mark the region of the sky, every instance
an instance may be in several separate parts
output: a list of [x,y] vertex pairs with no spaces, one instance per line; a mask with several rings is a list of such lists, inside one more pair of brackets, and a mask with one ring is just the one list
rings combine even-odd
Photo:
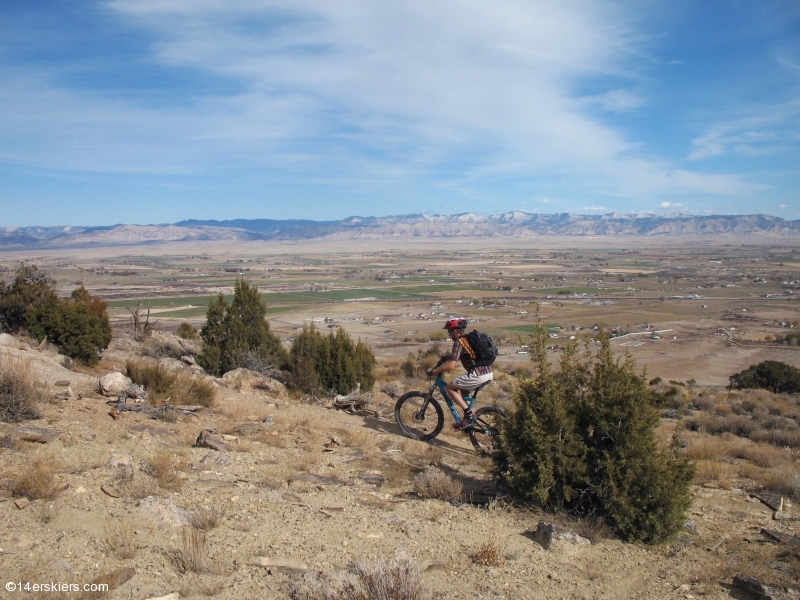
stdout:
[[800,3],[795,0],[440,0],[435,2],[416,0],[1,0],[0,5],[0,226],[148,224],[194,219],[266,218],[331,220],[356,215],[502,213],[516,210],[542,213],[767,214],[800,219]]

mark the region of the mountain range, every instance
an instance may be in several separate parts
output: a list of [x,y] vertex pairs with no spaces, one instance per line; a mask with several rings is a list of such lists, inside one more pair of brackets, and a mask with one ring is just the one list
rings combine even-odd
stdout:
[[454,215],[430,215],[416,214],[381,217],[353,217],[332,221],[254,219],[216,220],[186,220],[171,224],[151,225],[120,224],[111,226],[89,227],[76,226],[0,228],[0,249],[39,248],[148,244],[161,242],[305,240],[325,238],[336,239],[429,238],[460,236],[499,237],[508,236],[607,236],[744,235],[761,234],[787,236],[800,236],[800,220],[788,221],[778,217],[760,214],[750,215],[718,215],[700,216],[610,213],[605,215],[553,214],[536,214],[515,211],[501,214],[486,216],[469,213]]

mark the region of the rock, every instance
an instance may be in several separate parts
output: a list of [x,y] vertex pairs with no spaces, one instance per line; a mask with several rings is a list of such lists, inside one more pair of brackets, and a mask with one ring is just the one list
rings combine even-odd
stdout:
[[17,440],[21,440],[46,444],[51,442],[57,439],[61,433],[60,431],[44,429],[43,428],[29,427],[21,426],[12,431],[10,436]]
[[29,504],[29,500],[26,498],[20,498],[16,500],[15,499],[14,504],[17,508],[17,509],[22,510]]
[[70,370],[76,367],[77,365],[75,361],[71,358],[71,357],[65,356],[61,362],[61,365],[65,368]]
[[59,380],[55,382],[56,387],[57,386],[64,387],[70,386],[70,381],[68,380]]
[[216,453],[208,453],[201,459],[200,463],[204,465],[223,467],[230,466],[231,463],[229,459],[223,455]]
[[179,600],[180,598],[180,593],[178,592],[174,592],[167,595],[159,597],[155,597],[147,599],[148,600]]
[[794,590],[787,590],[767,585],[755,578],[749,576],[739,575],[733,576],[733,586],[739,589],[743,590],[759,600],[800,600],[800,593]]
[[773,530],[763,528],[759,531],[764,534],[770,537],[775,540],[788,545],[796,548],[800,548],[800,538],[793,535]]
[[243,368],[239,368],[223,374],[222,381],[226,386],[243,394],[259,394],[271,397],[286,397],[286,387],[280,382],[265,375]]
[[697,525],[695,521],[693,520],[688,520],[684,525],[684,530],[685,530],[690,533],[697,533]]
[[195,440],[195,447],[204,447],[221,452],[230,450],[229,446],[220,440],[213,438],[211,434],[203,430]]
[[532,536],[533,540],[540,544],[547,551],[551,546],[556,533],[556,528],[554,524],[542,521],[541,520]]
[[132,384],[132,380],[120,372],[112,372],[100,378],[99,385],[101,394],[108,397],[115,397],[120,395],[127,391]]
[[297,481],[303,481],[311,483],[316,483],[326,485],[337,485],[350,486],[354,484],[337,478],[317,475],[309,473],[301,473],[294,476],[289,480],[290,482]]
[[800,521],[800,515],[785,513],[787,512],[780,512],[776,511],[773,515],[773,520],[784,521]]
[[168,358],[163,358],[158,361],[158,365],[164,369],[171,372],[182,371],[188,370],[187,369],[186,365],[181,361],[174,358],[166,357]]
[[528,536],[541,545],[545,550],[549,550],[555,539],[577,545],[591,545],[591,541],[577,534],[564,531],[559,531],[555,524],[541,521],[534,532],[529,533]]
[[374,473],[364,473],[359,477],[364,481],[369,484],[374,485],[381,487],[386,479],[382,475]]
[[287,557],[275,557],[271,558],[258,556],[250,556],[245,564],[252,566],[258,566],[263,568],[267,568],[270,572],[275,571],[292,574],[301,574],[308,571],[308,566],[300,560]]
[[120,498],[121,495],[119,491],[110,486],[104,486],[101,486],[101,490],[107,495],[113,498]]
[[116,589],[131,579],[136,573],[135,569],[131,567],[124,567],[111,572],[102,574],[95,579],[92,583],[95,584],[107,584],[109,591]]
[[180,357],[180,360],[187,365],[192,366],[196,364],[196,362],[193,356],[189,355],[184,355]]
[[760,501],[774,511],[779,512],[783,510],[784,500],[782,496],[778,494],[767,492],[761,492],[760,494],[753,493],[750,495]]
[[12,336],[6,333],[2,333],[0,336],[0,346],[5,346],[20,349],[27,347]]

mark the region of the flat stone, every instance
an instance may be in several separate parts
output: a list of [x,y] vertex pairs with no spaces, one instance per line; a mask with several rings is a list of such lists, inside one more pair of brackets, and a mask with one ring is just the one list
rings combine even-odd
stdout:
[[55,382],[55,385],[61,387],[65,387],[70,386],[71,382],[67,380],[59,380]]
[[447,570],[447,568],[445,564],[438,562],[426,562],[421,565],[420,572],[430,572],[439,571],[443,572]]
[[735,575],[733,578],[733,586],[746,592],[759,600],[800,600],[800,593],[794,590],[788,590],[775,587],[766,584],[753,577],[742,575]]
[[329,485],[335,485],[350,486],[354,484],[333,477],[323,476],[307,473],[300,473],[292,477],[291,481],[301,481]]
[[164,596],[148,598],[147,600],[179,600],[181,596],[179,592],[174,592]]
[[17,509],[22,510],[29,504],[29,500],[26,498],[20,498],[16,500],[15,499],[14,504],[17,508]]
[[796,537],[796,536],[778,531],[762,528],[760,531],[766,535],[776,540],[793,547],[800,548],[800,538]]
[[297,495],[290,492],[285,492],[280,496],[286,501],[299,504],[302,504],[303,502],[302,498]]
[[212,452],[208,452],[199,462],[204,465],[223,467],[230,466],[231,462],[226,456],[218,453]]
[[274,571],[292,574],[298,574],[308,572],[308,566],[300,560],[287,557],[283,557],[279,556],[270,558],[258,556],[250,556],[245,564],[252,566],[256,566],[268,569],[270,572]]
[[19,427],[12,431],[11,436],[16,439],[32,442],[43,443],[49,443],[57,439],[62,432],[59,431],[33,427]]
[[195,358],[189,355],[185,355],[180,357],[180,360],[184,363],[191,366],[196,364]]
[[101,486],[101,490],[107,495],[113,498],[120,498],[121,496],[120,492],[113,488],[114,487],[103,485],[105,486]]
[[784,500],[782,496],[778,494],[768,492],[752,493],[751,496],[755,498],[773,510],[779,512],[783,510]]

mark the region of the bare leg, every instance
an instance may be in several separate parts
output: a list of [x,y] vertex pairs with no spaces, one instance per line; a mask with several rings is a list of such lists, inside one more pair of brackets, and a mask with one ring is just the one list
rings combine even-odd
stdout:
[[459,407],[463,410],[467,410],[467,404],[463,399],[461,390],[455,386],[454,387],[452,381],[446,385],[446,389],[448,394],[458,407]]

